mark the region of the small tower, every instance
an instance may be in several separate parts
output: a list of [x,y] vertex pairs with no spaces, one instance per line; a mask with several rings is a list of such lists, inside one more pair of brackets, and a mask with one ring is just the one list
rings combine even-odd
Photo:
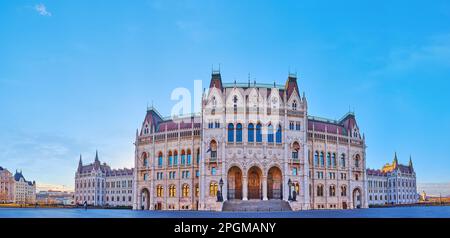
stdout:
[[409,168],[412,174],[414,171],[413,164],[411,155],[410,154],[409,164]]
[[217,88],[222,91],[223,91],[223,88],[221,76],[220,69],[218,70],[213,70],[211,75],[210,88]]
[[95,169],[99,169],[101,164],[100,163],[98,156],[98,152],[96,149],[96,154],[94,163],[94,167]]
[[398,167],[398,161],[396,151],[395,153],[393,163],[393,165],[394,169]]
[[78,171],[80,172],[83,165],[82,162],[82,155],[80,154],[79,162],[78,167]]

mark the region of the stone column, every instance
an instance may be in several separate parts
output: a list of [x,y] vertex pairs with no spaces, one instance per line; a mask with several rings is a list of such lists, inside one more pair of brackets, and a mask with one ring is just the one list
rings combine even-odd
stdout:
[[268,196],[267,195],[268,191],[267,184],[267,176],[263,176],[263,200],[268,200]]
[[141,210],[142,204],[142,196],[141,198],[140,193],[138,193],[134,196],[135,198],[135,206],[133,208],[136,210]]
[[248,183],[247,176],[244,176],[242,177],[243,181],[242,185],[243,185],[242,189],[243,193],[243,199],[241,200],[248,200]]
[[[226,201],[227,199],[227,187],[228,181],[227,177],[228,175],[226,170],[227,166],[226,155],[226,150],[225,143],[222,143],[222,162],[220,166],[221,166],[221,179],[222,179],[224,183],[221,191],[222,193],[223,201]],[[220,182],[220,179],[219,180]]]

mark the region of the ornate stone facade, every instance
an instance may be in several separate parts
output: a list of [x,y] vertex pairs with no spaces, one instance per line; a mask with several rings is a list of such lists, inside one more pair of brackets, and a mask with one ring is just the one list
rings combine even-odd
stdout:
[[409,165],[403,165],[398,163],[397,154],[395,154],[392,164],[387,164],[380,170],[367,169],[367,181],[368,199],[369,205],[382,205],[413,204],[419,202],[419,195],[417,192],[416,176],[411,157],[409,161]]
[[99,206],[125,206],[132,207],[133,189],[133,169],[111,169],[110,166],[105,163],[101,164],[96,151],[94,163],[83,165],[81,155],[80,157],[79,164],[75,176],[75,193],[74,191],[75,204],[82,205],[86,202],[88,205]]
[[6,168],[0,167],[0,203],[13,203],[14,199],[14,179],[12,173],[7,170]]
[[0,167],[0,203],[7,203],[24,204],[22,205],[31,204],[35,204],[36,200],[36,185],[35,181],[27,181],[23,175],[21,171],[16,171],[13,177],[11,172],[4,168]]
[[176,209],[221,210],[222,206],[221,197],[225,200],[239,199],[243,200],[256,199],[282,199],[290,202],[290,206],[295,210],[308,209],[343,209],[361,207],[367,207],[365,157],[365,139],[360,133],[353,113],[346,114],[342,119],[337,121],[309,116],[306,95],[300,95],[296,75],[289,75],[285,85],[246,83],[223,84],[220,72],[213,72],[208,93],[203,95],[201,114],[182,118],[164,118],[153,108],[149,108],[140,130],[136,132],[135,153],[135,191],[134,209]]

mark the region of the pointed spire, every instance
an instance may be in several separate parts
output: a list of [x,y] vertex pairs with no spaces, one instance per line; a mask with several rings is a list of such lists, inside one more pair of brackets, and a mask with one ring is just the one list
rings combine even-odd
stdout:
[[393,163],[394,167],[397,167],[398,163],[397,155],[395,151],[395,153]]
[[409,163],[409,167],[412,168],[413,167],[412,158],[410,154]]
[[82,164],[82,155],[80,154],[79,162],[78,167],[78,171],[81,171],[83,165]]
[[98,150],[96,150],[95,162],[99,161],[98,156]]

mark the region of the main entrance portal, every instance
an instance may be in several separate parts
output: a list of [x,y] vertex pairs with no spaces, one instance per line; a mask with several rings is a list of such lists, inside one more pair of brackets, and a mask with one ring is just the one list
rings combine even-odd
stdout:
[[282,177],[281,170],[277,167],[271,167],[273,168],[269,169],[268,176],[267,184],[268,188],[267,191],[268,199],[282,199]]
[[254,166],[249,169],[248,174],[248,199],[262,199],[262,184],[261,182],[262,172],[259,168]]
[[242,199],[242,172],[239,167],[233,166],[235,167],[230,168],[228,172],[227,195],[227,199],[229,200],[238,199]]

